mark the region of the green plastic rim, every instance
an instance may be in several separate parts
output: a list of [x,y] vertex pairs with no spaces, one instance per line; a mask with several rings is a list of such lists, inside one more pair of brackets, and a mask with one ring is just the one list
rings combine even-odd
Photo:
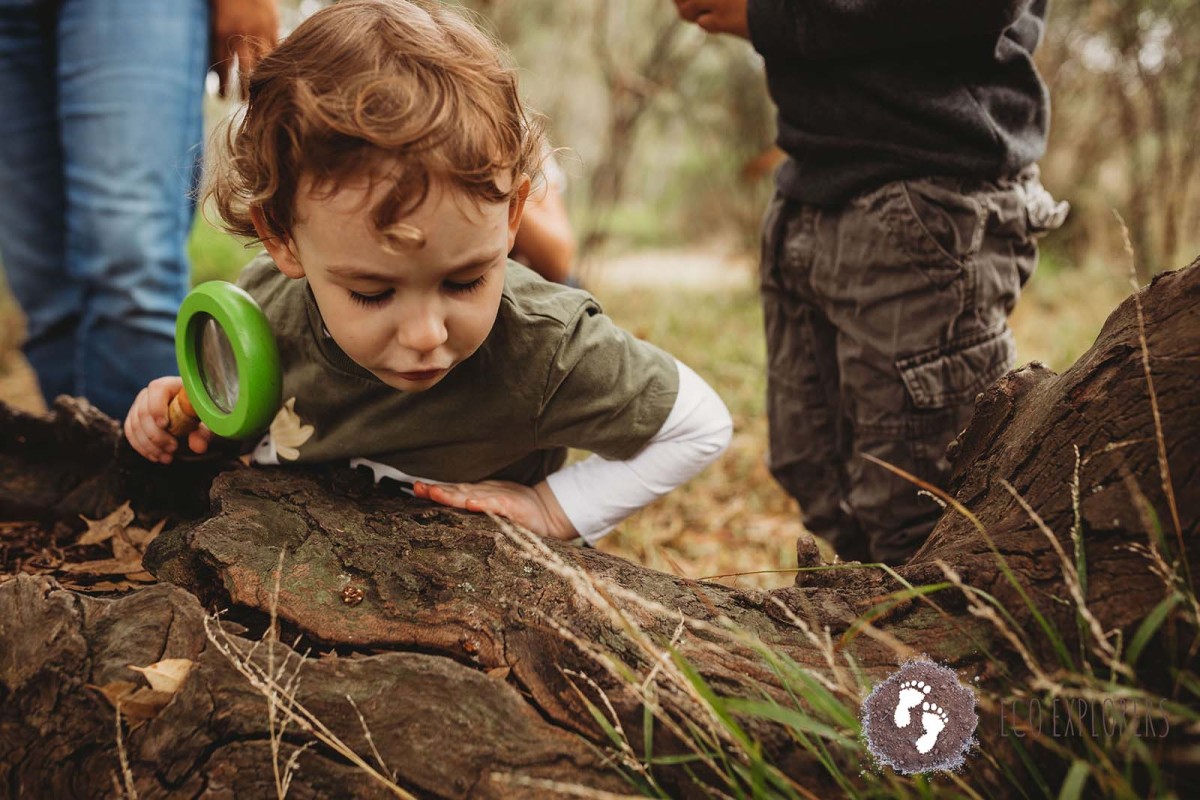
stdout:
[[[242,289],[227,281],[209,281],[196,287],[185,297],[178,314],[176,326],[176,354],[181,377],[188,396],[199,418],[218,436],[233,439],[247,438],[263,431],[269,426],[281,404],[282,379],[279,354],[274,336],[266,317],[254,299]],[[227,338],[234,356],[238,381],[237,400],[232,410],[226,411],[215,402],[204,383],[200,355],[200,342],[204,327],[209,318],[215,321]]]

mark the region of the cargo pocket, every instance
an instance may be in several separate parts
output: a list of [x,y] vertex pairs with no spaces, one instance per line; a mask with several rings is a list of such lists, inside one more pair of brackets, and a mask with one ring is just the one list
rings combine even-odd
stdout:
[[916,266],[921,269],[934,286],[942,289],[958,278],[966,268],[966,261],[980,250],[986,228],[987,212],[983,205],[974,198],[928,180],[902,182],[904,209],[907,213],[907,230],[894,232],[898,241],[904,246]]
[[915,407],[925,410],[957,408],[973,401],[976,395],[988,387],[1010,369],[1015,362],[1016,348],[1012,334],[1006,324],[1001,327],[958,340],[946,347],[941,347],[898,360],[896,365]]

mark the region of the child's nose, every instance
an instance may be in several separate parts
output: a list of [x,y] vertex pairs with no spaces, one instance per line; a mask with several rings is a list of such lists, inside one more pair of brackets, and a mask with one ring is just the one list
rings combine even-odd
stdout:
[[403,313],[397,328],[397,339],[400,345],[410,350],[420,353],[428,353],[445,343],[448,339],[444,316],[433,307],[417,308],[411,306]]

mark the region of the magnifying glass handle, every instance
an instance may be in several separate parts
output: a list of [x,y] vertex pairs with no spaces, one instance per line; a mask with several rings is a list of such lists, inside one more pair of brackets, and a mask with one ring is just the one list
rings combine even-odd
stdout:
[[168,422],[167,431],[173,436],[177,438],[187,435],[199,427],[200,421],[187,395],[186,390],[182,389],[173,397],[168,408]]

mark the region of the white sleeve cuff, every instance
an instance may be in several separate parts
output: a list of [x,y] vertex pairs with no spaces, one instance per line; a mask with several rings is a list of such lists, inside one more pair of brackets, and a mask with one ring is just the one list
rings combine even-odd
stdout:
[[569,520],[588,543],[593,543],[627,517],[695,476],[718,457],[728,446],[732,436],[732,420],[723,402],[713,389],[689,367],[676,360],[679,377],[679,389],[673,408],[660,429],[640,452],[626,461],[611,461],[595,455],[548,476],[547,483]]

